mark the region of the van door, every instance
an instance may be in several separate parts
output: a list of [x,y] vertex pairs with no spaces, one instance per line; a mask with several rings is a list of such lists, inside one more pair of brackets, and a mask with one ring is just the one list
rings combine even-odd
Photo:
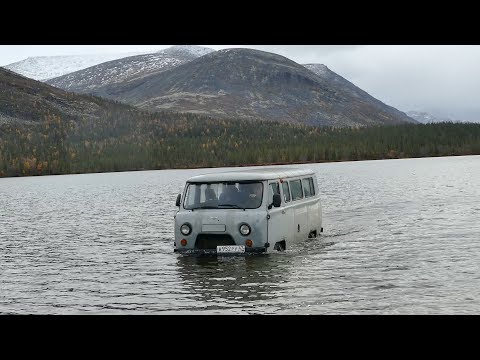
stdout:
[[289,182],[285,180],[281,180],[282,203],[283,211],[283,215],[282,226],[285,226],[286,244],[287,248],[293,242],[295,235],[296,230],[294,223],[294,217],[295,209],[292,200],[291,193],[289,185]]
[[284,206],[284,202],[282,198],[282,205],[279,207],[273,207],[273,194],[280,194],[280,186],[278,181],[268,181],[268,198],[267,205],[269,209],[267,210],[269,219],[268,220],[268,238],[270,245],[269,251],[272,251],[278,241],[279,243],[285,241],[287,236],[288,230],[288,221],[285,221],[286,217],[286,212]]
[[308,213],[304,198],[304,192],[302,187],[302,183],[301,179],[296,179],[294,180],[290,180],[289,183],[292,196],[292,205],[294,213],[294,241],[300,241],[306,239],[309,231],[308,228]]

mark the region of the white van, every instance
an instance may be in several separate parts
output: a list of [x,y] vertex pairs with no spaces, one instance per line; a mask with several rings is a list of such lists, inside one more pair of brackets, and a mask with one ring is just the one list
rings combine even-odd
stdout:
[[223,253],[268,252],[274,250],[285,250],[291,243],[311,237],[316,237],[323,231],[322,222],[322,213],[317,180],[314,172],[310,170],[286,168],[264,168],[258,169],[215,173],[196,176],[187,180],[183,194],[178,194],[176,204],[180,208],[175,216],[175,234],[174,251],[180,253]]

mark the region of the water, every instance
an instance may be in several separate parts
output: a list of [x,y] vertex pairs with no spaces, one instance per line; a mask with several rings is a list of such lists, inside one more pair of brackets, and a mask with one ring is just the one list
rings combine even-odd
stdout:
[[208,258],[186,257],[173,253],[173,221],[175,197],[188,177],[202,173],[219,171],[223,169],[174,170],[0,179],[0,314],[347,314],[471,314],[480,312],[480,156],[455,157],[298,165],[316,170],[321,191],[324,219],[324,234],[317,239],[309,239],[285,252],[262,256]]

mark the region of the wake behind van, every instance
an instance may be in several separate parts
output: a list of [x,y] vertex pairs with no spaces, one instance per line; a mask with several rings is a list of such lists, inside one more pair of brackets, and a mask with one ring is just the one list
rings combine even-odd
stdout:
[[316,237],[323,231],[322,222],[322,212],[316,175],[312,170],[296,169],[263,168],[201,175],[188,179],[182,194],[178,194],[176,204],[180,208],[175,216],[175,234],[174,251],[180,253],[219,254],[281,251],[287,249],[290,244],[312,237]]

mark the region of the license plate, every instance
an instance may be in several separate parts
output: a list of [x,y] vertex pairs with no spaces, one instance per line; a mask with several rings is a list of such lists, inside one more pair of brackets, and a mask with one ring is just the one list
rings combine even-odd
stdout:
[[225,232],[226,226],[223,224],[203,224],[202,227],[202,231],[205,232]]
[[222,246],[217,246],[217,253],[245,253],[245,246],[233,245],[226,245]]

